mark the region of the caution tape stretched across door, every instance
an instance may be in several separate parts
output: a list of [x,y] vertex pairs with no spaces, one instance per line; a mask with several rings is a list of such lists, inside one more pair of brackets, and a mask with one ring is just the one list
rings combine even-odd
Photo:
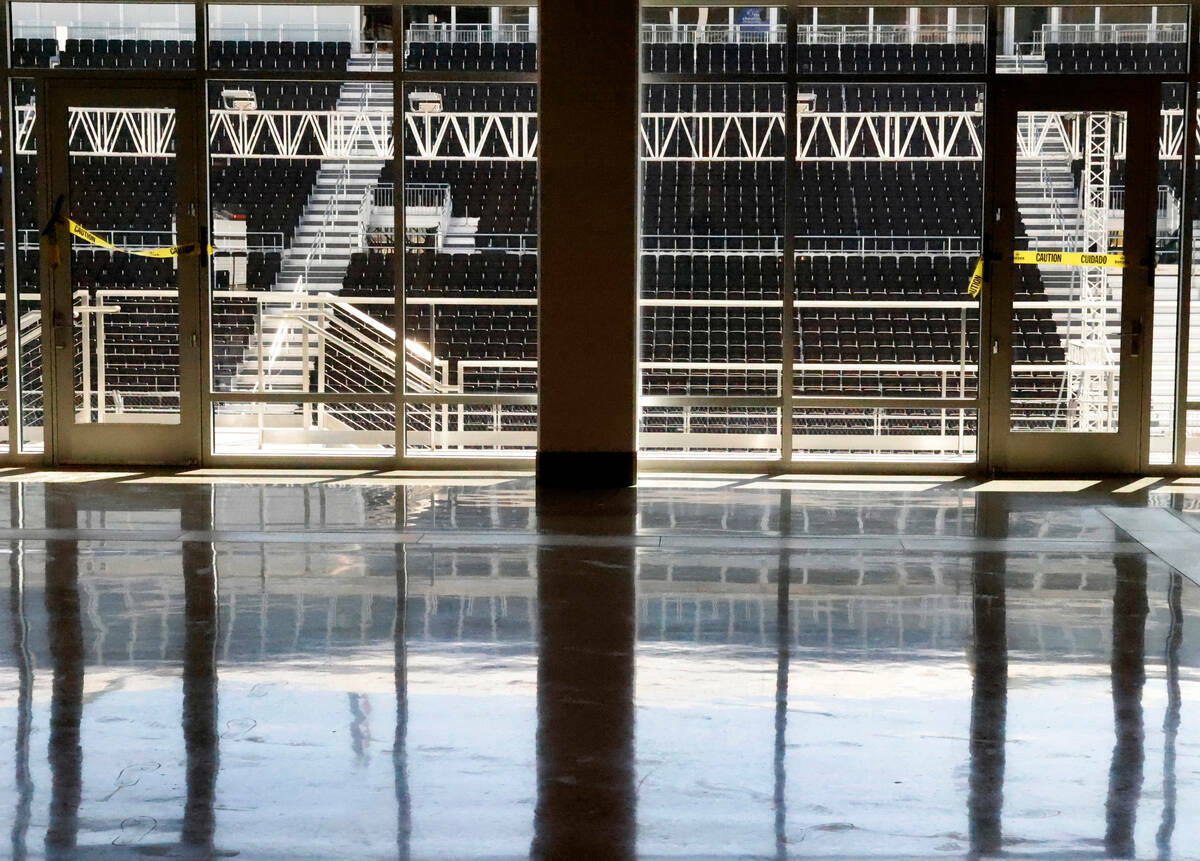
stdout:
[[58,238],[61,229],[65,227],[71,234],[91,244],[115,252],[150,258],[163,259],[198,254],[204,249],[209,256],[215,251],[211,243],[205,246],[198,242],[148,249],[135,249],[123,248],[104,239],[73,220],[64,212],[65,196],[60,194],[54,206],[54,212],[42,233],[48,241],[52,249],[51,268],[56,268],[60,263]]
[[[200,253],[200,244],[195,242],[172,246],[148,249],[128,249],[119,247],[90,231],[70,218],[65,219],[71,234],[91,244],[113,251],[137,256],[162,259]],[[208,254],[212,253],[213,249],[211,244],[208,248]]]
[[[1125,266],[1124,253],[1097,253],[1042,251],[1013,251],[1012,262],[1019,264],[1034,264],[1057,265],[1076,267],[1121,268]],[[979,296],[983,288],[983,258],[978,258],[965,292],[973,298]]]

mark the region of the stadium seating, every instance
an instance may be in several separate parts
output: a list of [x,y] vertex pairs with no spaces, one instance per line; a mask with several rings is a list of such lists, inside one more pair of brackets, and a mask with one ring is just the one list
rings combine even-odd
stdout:
[[195,43],[191,40],[176,40],[67,38],[64,49],[59,55],[59,63],[62,68],[95,69],[181,69],[192,68],[196,66]]
[[694,74],[778,74],[784,71],[785,46],[781,43],[760,42],[644,43],[642,47],[642,63],[644,71],[655,73]]
[[914,72],[945,73],[983,72],[985,67],[985,46],[981,43],[858,44],[816,43],[796,45],[797,71],[801,74]]
[[533,72],[537,69],[536,42],[456,42],[410,41],[407,45],[404,68],[417,71],[488,71]]
[[52,60],[59,54],[58,41],[53,38],[13,38],[11,60],[13,67],[38,67],[45,68],[52,65]]
[[1187,47],[1185,43],[1144,43],[1138,44],[1109,42],[1081,43],[1065,43],[1048,42],[1044,48],[1047,71],[1053,73],[1117,73],[1140,72],[1179,72],[1185,70],[1187,59]]

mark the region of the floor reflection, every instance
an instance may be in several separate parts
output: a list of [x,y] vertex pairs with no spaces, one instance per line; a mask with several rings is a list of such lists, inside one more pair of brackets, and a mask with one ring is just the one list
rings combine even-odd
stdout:
[[[1178,812],[1200,808],[1200,737],[1186,719],[1185,703],[1200,692],[1199,588],[1128,537],[1099,509],[993,493],[905,508],[901,499],[859,507],[785,488],[742,509],[733,501],[705,502],[613,494],[592,510],[577,497],[465,488],[431,489],[422,516],[443,523],[524,524],[525,538],[461,547],[410,540],[364,542],[356,531],[371,523],[404,528],[417,487],[381,489],[335,530],[293,539],[313,522],[328,530],[336,516],[311,488],[257,488],[242,500],[230,486],[138,491],[121,499],[77,484],[10,494],[10,521],[30,536],[9,539],[9,599],[0,676],[0,744],[13,753],[13,782],[0,801],[10,821],[11,857],[627,857],[661,855],[755,857],[1191,857],[1200,854],[1200,825]],[[854,540],[888,530],[952,531],[963,543],[901,554]],[[710,531],[729,537],[725,546],[649,545],[631,540],[653,524],[679,538]],[[850,536],[838,543],[738,543],[744,532],[803,535],[816,525]],[[1041,531],[1043,539],[1090,539],[1094,550],[1005,542]],[[247,539],[251,526],[281,535]],[[142,539],[124,527],[147,524]]]

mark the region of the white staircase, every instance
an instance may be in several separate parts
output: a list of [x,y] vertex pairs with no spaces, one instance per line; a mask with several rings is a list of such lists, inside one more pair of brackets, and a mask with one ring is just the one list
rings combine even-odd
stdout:
[[[363,247],[363,232],[384,163],[363,136],[347,136],[359,142],[348,158],[323,160],[272,289],[275,293],[339,294],[353,253]],[[259,330],[252,335],[233,382],[235,390],[307,391],[311,382],[303,376],[320,346],[315,321],[321,307],[282,299],[266,311]],[[335,108],[351,123],[355,112],[365,108],[391,108],[393,100],[391,84],[353,81],[342,85]],[[291,412],[291,406],[280,405],[280,412]]]

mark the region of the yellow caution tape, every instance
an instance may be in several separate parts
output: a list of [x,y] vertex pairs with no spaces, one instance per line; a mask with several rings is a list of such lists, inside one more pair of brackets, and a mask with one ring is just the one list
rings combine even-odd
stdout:
[[980,295],[983,287],[983,259],[979,258],[968,283],[967,292],[971,297],[976,297]]
[[[1040,264],[1105,268],[1123,268],[1125,264],[1125,256],[1121,253],[1091,253],[1040,251],[1013,251],[1012,262],[1018,264]],[[968,283],[966,291],[971,298],[979,296],[983,288],[983,259],[979,258]]]
[[1123,268],[1125,264],[1124,253],[1087,253],[1043,251],[1014,251],[1013,256],[1013,262],[1020,264],[1047,264],[1071,266],[1113,268]]
[[[66,219],[71,234],[89,243],[109,250],[138,256],[161,259],[194,254],[198,253],[200,248],[199,243],[189,243],[181,245],[141,250],[133,250],[121,248],[111,243],[88,230],[71,219]],[[213,247],[208,245],[208,254],[213,254]]]

